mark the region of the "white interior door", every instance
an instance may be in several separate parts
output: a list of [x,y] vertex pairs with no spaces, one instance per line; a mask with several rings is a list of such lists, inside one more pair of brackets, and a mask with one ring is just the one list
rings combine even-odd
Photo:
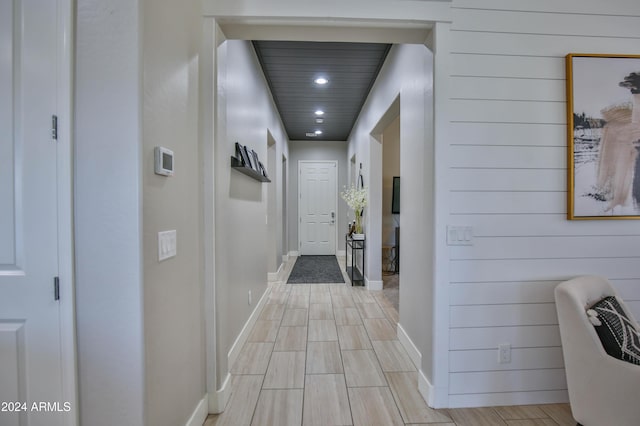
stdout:
[[52,134],[52,115],[56,114],[57,98],[57,1],[0,0],[0,404],[0,424],[4,426],[61,426],[68,417],[63,413],[78,408],[63,400],[61,317],[59,301],[55,298],[54,279],[58,275],[57,146]]
[[336,185],[337,163],[333,161],[319,162],[307,162],[299,161],[299,246],[301,255],[335,255],[336,249],[337,191]]

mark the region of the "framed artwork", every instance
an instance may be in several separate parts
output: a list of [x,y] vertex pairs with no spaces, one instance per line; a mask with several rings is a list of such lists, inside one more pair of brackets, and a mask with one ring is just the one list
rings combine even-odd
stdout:
[[584,219],[640,219],[640,56],[629,55],[581,54],[568,54],[566,58],[567,80],[567,109],[568,167],[567,216],[569,220]]
[[260,173],[266,178],[268,178],[268,175],[266,170],[263,164],[264,163],[258,162]]
[[260,172],[259,163],[259,159],[257,153],[253,150],[251,150],[252,160],[252,165],[255,171]]
[[243,148],[243,160],[245,165],[251,168],[253,168],[253,158],[252,151],[248,149],[246,145]]

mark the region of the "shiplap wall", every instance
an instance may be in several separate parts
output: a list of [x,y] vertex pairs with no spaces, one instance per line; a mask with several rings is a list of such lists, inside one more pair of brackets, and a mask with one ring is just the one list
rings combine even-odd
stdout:
[[[640,318],[640,221],[566,221],[566,118],[564,57],[568,52],[640,54],[640,3],[636,0],[597,1],[593,0],[454,0],[451,40],[450,147],[450,224],[473,225],[475,239],[473,247],[450,247],[450,325],[449,380],[450,407],[556,402],[568,399],[553,292],[559,281],[581,274],[598,274],[608,277]],[[499,364],[497,346],[507,342],[513,347],[511,364]]]

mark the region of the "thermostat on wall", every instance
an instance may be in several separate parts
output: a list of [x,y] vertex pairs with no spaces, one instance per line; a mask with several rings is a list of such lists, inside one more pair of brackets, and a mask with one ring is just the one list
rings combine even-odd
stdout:
[[168,176],[174,176],[174,155],[173,151],[163,147],[155,147],[155,173],[159,175]]

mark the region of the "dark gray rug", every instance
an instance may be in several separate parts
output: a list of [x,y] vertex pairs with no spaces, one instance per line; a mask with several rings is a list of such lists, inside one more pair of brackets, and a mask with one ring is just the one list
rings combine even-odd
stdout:
[[321,255],[305,255],[297,258],[287,283],[344,283],[343,277],[338,264],[336,257],[332,255],[323,256]]

